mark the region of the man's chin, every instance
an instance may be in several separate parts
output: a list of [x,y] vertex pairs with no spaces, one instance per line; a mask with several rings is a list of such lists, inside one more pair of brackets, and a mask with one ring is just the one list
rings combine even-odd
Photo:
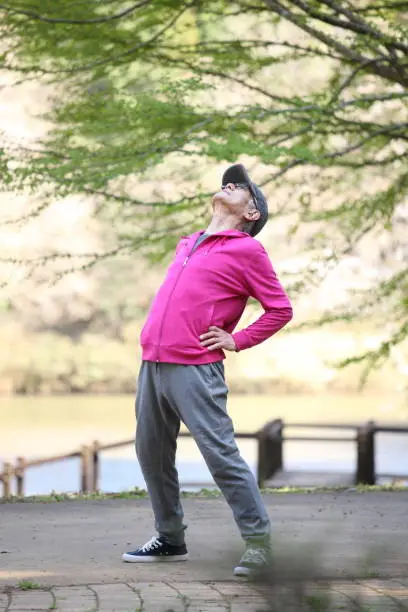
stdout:
[[228,205],[228,197],[225,193],[224,191],[219,191],[213,195],[212,201],[213,205],[218,204]]

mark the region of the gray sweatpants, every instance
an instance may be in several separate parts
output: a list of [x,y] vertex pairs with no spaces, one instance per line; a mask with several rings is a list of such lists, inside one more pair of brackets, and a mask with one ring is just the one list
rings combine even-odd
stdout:
[[180,498],[178,475],[175,465],[176,441],[182,420],[195,440],[216,483],[221,490],[231,508],[242,537],[246,540],[268,538],[270,529],[269,519],[253,474],[241,456],[235,442],[232,422],[226,411],[227,389],[224,377],[224,367],[222,362],[196,366],[148,362],[144,361],[140,370],[136,402],[137,429],[136,434],[136,452],[146,483],[154,514],[156,530],[169,544],[178,545],[184,543],[184,516]]

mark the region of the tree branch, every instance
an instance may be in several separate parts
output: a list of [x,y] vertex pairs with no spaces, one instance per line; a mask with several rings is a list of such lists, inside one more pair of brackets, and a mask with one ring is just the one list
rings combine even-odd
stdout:
[[371,64],[373,64],[382,60],[381,56],[376,58],[368,59],[356,67],[355,68],[338,89],[333,95],[330,102],[332,103],[338,99],[340,95],[351,83],[360,71],[365,69]]
[[384,126],[359,141],[361,142],[349,146],[339,151],[322,156],[329,159],[337,158],[335,157],[343,156],[360,148],[367,142],[379,136],[384,135],[388,135],[388,133],[397,129],[404,129],[408,127],[408,123],[404,122],[399,124],[395,124],[392,128],[388,125]]
[[[195,5],[195,0],[192,1],[184,5],[169,22],[149,39],[138,44],[118,54],[83,65],[70,68],[54,70],[45,70],[38,66],[32,66],[24,70],[27,72],[36,71],[46,75],[62,75],[60,74],[74,75],[81,72],[85,72],[101,66],[103,65],[116,63],[117,61],[134,54],[140,49],[145,48],[149,46],[169,30],[176,22],[186,10]],[[18,68],[10,66],[10,70],[19,70]]]
[[252,91],[255,91],[275,101],[283,103],[286,103],[292,98],[279,96],[273,94],[261,87],[251,84],[247,81],[238,77],[229,75],[231,74],[210,69],[204,69],[197,66],[185,59],[180,59],[172,58],[157,51],[150,56],[160,59],[164,59],[170,63],[189,68],[195,72],[203,75],[214,76],[239,84]]
[[383,45],[391,45],[405,53],[408,52],[408,46],[395,40],[390,39],[385,35],[371,27],[369,23],[354,13],[354,10],[349,10],[334,0],[321,0],[328,6],[338,13],[343,14],[349,21],[350,29],[361,27],[360,32],[364,34],[368,34],[379,40]]
[[[278,14],[312,36],[325,44],[330,48],[334,49],[346,59],[359,64],[366,62],[369,58],[365,57],[339,42],[332,37],[318,29],[307,24],[301,17],[285,7],[277,0],[264,0],[270,7],[272,11]],[[402,77],[396,70],[379,65],[373,65],[368,71],[384,78],[391,82],[398,83],[408,87],[408,77]]]
[[160,45],[160,49],[170,50],[185,51],[195,53],[202,48],[212,50],[211,47],[226,46],[242,48],[271,47],[272,46],[288,48],[293,50],[302,52],[306,54],[312,54],[321,57],[327,57],[338,60],[342,59],[340,56],[332,54],[330,52],[315,48],[303,46],[285,41],[280,42],[276,41],[262,41],[249,39],[245,39],[240,41],[233,40],[215,40],[203,41],[192,44],[180,44],[176,45],[166,44]]
[[397,161],[401,161],[408,157],[408,152],[400,155],[393,155],[388,157],[381,160],[364,159],[362,162],[353,162],[342,160],[335,162],[336,167],[345,167],[353,169],[361,169],[367,167],[379,167],[389,165]]
[[408,10],[408,4],[406,0],[397,1],[384,4],[377,4],[376,0],[375,6],[357,7],[352,9],[357,13],[366,14],[364,13],[378,12],[382,10],[398,10],[403,9]]
[[[344,29],[363,34],[369,34],[377,39],[379,36],[378,32],[360,24],[349,20],[345,21],[331,16],[327,14],[312,8],[308,3],[301,0],[291,0],[291,2],[297,6],[310,16],[322,22]],[[323,3],[333,8],[333,3],[322,0]],[[337,13],[342,11],[334,9]]]
[[381,362],[389,357],[390,350],[395,346],[403,341],[408,335],[408,320],[406,320],[394,334],[392,334],[388,340],[381,343],[378,349],[370,350],[362,354],[342,360],[336,364],[338,368],[346,368],[348,365],[360,363],[364,361],[368,362],[362,374],[360,383],[362,387],[366,381],[368,376],[372,369],[376,368]]
[[[369,135],[355,144],[347,147],[339,151],[321,156],[324,159],[336,159],[337,157],[341,157],[358,149],[370,140],[387,132],[388,126],[387,126]],[[262,182],[261,186],[265,185],[282,177],[290,170],[296,166],[309,164],[311,163],[309,159],[305,159],[297,158],[286,164],[279,170],[273,173]],[[399,126],[396,123],[396,127],[408,126],[408,124],[404,123]],[[390,163],[397,160],[391,159],[383,163]],[[371,163],[368,165],[381,165]],[[342,162],[337,165],[344,165]],[[318,165],[316,161],[314,165]],[[399,157],[404,157],[404,155]]]
[[[301,106],[293,106],[281,109],[262,110],[262,116],[305,112],[314,111],[318,111],[322,113],[331,114],[349,107],[365,103],[368,104],[382,101],[382,102],[391,100],[408,98],[408,91],[403,93],[387,93],[374,95],[364,96],[341,102],[334,106],[323,106],[315,104],[309,104]],[[359,122],[348,121],[357,125]],[[371,124],[376,128],[377,124]],[[392,124],[393,127],[400,124]],[[363,121],[362,125],[367,125]]]
[[265,0],[266,4],[269,5],[273,12],[278,14],[308,33],[313,37],[316,38],[331,48],[335,48],[342,56],[352,61],[362,63],[367,59],[329,36],[304,22],[304,19],[294,13],[281,4],[278,0]]
[[142,0],[142,1],[131,6],[118,13],[108,17],[104,17],[87,20],[55,18],[46,17],[32,10],[16,9],[8,5],[0,4],[0,8],[9,13],[14,14],[22,15],[28,18],[37,20],[45,23],[56,24],[87,25],[104,23],[117,20],[127,16],[131,14],[138,9],[146,5],[151,3],[151,0]]

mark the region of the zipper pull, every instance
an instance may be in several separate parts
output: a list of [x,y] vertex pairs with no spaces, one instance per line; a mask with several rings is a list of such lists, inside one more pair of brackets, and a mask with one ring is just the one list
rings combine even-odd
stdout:
[[183,267],[187,265],[189,258],[190,257],[186,257],[186,258],[183,263]]

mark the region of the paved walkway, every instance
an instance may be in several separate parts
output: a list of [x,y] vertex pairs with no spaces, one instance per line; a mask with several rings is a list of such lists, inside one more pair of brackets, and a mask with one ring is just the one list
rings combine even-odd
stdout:
[[330,590],[338,610],[351,610],[351,600],[360,594],[368,610],[408,610],[408,492],[283,494],[268,495],[265,499],[274,527],[274,554],[273,585],[255,585],[232,579],[231,570],[243,547],[224,499],[184,499],[191,562],[175,564],[123,564],[120,559],[120,553],[142,543],[152,535],[152,519],[148,500],[77,501],[56,503],[24,503],[0,505],[0,612],[20,612],[24,610],[78,612],[104,611],[133,612],[137,610],[156,612],[209,612],[216,609],[237,612],[276,609],[267,601],[278,602],[277,611],[301,610],[300,604],[292,601],[301,586],[309,589],[309,610],[325,610],[320,603]]
[[25,591],[9,589],[4,594],[0,594],[0,611],[5,612],[21,612],[29,610],[40,612],[55,610],[62,612],[211,612],[219,611],[232,612],[279,612],[307,610],[321,612],[346,610],[356,612],[380,611],[393,612],[399,610],[408,610],[408,580],[383,580],[345,582],[345,581],[322,585],[309,584],[302,595],[298,596],[295,589],[289,587],[276,589],[233,582],[144,582],[136,582],[63,587]]

